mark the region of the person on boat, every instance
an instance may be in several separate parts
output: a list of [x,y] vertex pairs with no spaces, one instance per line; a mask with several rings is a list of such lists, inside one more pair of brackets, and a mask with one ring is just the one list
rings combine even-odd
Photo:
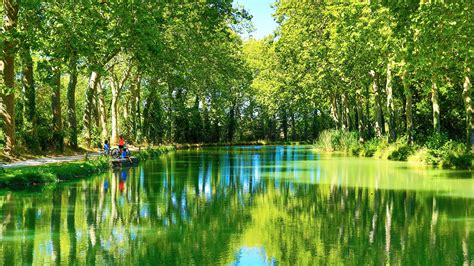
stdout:
[[105,140],[104,147],[104,154],[107,155],[109,154],[109,145],[108,140]]
[[133,163],[132,159],[130,158],[130,154],[128,149],[127,149],[124,144],[122,151],[121,149],[121,158],[124,159],[128,159],[131,164]]
[[119,144],[118,146],[121,153],[125,145],[125,140],[123,136],[124,135],[120,135],[119,140]]
[[127,149],[124,147],[122,147],[121,151],[121,155],[122,159],[128,158],[129,157],[128,154]]

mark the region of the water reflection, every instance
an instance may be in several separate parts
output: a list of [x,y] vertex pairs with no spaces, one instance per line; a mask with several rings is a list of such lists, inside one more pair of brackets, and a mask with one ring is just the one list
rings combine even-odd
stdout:
[[453,172],[415,168],[406,164],[331,156],[316,154],[306,147],[230,147],[177,152],[132,168],[115,171],[75,183],[67,183],[39,193],[0,191],[0,264],[45,264],[74,262],[92,264],[133,263],[174,264],[310,264],[344,263],[359,264],[373,263],[414,264],[473,264],[474,181],[467,171],[459,174],[464,178],[455,178]]

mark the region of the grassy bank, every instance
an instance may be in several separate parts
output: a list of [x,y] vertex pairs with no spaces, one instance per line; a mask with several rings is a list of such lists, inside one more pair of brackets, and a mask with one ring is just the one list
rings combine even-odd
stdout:
[[110,164],[108,158],[99,158],[93,160],[72,162],[57,164],[48,164],[39,166],[8,169],[5,169],[0,176],[0,187],[8,187],[31,186],[57,182],[60,181],[69,180],[86,176],[105,171],[110,168]]
[[321,133],[320,137],[315,144],[315,148],[322,151],[334,151],[343,152],[350,155],[365,157],[373,157],[383,159],[398,161],[411,161],[442,168],[461,169],[472,169],[473,154],[465,144],[448,139],[444,136],[433,136],[427,139],[426,143],[418,144],[410,144],[405,137],[401,137],[396,141],[392,143],[388,142],[387,138],[374,139],[361,143],[356,132],[347,132],[335,130],[329,130]]
[[[47,184],[81,178],[106,171],[111,168],[110,157],[99,157],[91,160],[52,164],[47,164],[38,166],[4,169],[0,175],[0,187],[26,187]],[[134,155],[143,161],[147,159],[153,158],[176,149],[176,146],[160,146],[158,147],[148,148],[134,153]]]

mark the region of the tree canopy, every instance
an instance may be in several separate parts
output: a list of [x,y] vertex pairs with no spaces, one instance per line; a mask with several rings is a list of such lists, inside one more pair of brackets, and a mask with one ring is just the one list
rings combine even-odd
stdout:
[[404,136],[410,142],[424,142],[433,135],[440,135],[474,145],[474,124],[471,87],[473,58],[472,47],[474,5],[470,1],[454,2],[428,1],[400,3],[362,1],[332,2],[278,0],[275,4],[274,16],[279,25],[275,32],[261,40],[242,39],[239,32],[248,28],[251,16],[246,10],[236,7],[231,0],[121,2],[111,1],[86,2],[78,1],[28,1],[4,0],[0,8],[2,17],[0,45],[2,143],[6,154],[20,148],[37,152],[55,150],[61,151],[66,147],[99,146],[106,140],[116,141],[123,134],[130,143],[193,143],[298,140],[312,141],[325,129],[333,128],[357,132],[361,142],[385,136],[392,142]]

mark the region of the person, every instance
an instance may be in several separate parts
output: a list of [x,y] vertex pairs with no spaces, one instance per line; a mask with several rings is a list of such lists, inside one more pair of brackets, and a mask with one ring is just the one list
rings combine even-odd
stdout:
[[122,147],[121,151],[121,155],[122,159],[129,157],[128,156],[128,154],[126,148]]
[[104,147],[104,154],[107,155],[109,154],[109,145],[108,140],[105,140]]
[[119,140],[119,144],[118,146],[121,153],[123,149],[125,144],[125,140],[123,136],[124,135],[120,135]]
[[131,160],[129,152],[125,146],[124,146],[121,153],[121,158],[123,159],[127,158],[125,159],[128,159],[131,164],[133,163],[132,158]]

